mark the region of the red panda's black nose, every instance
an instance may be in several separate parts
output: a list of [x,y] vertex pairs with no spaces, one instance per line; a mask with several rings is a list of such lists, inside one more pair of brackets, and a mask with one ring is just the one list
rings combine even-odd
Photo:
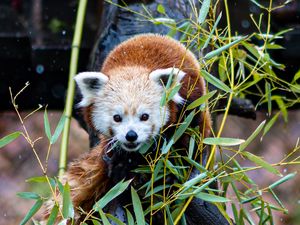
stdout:
[[138,136],[136,132],[132,130],[130,130],[126,135],[126,140],[130,142],[133,142],[137,140]]

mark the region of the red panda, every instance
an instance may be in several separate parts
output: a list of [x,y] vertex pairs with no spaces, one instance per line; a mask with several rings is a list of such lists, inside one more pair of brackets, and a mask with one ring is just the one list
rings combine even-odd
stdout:
[[[81,208],[88,211],[99,197],[106,192],[111,175],[107,174],[107,165],[103,158],[112,145],[120,151],[137,152],[143,144],[157,137],[162,129],[178,122],[181,111],[186,105],[200,97],[206,93],[204,80],[200,74],[199,64],[194,54],[179,42],[169,37],[153,34],[143,34],[132,38],[115,47],[106,58],[100,72],[83,72],[75,76],[75,80],[82,94],[82,99],[78,106],[83,109],[85,119],[89,125],[99,133],[100,144],[90,152],[84,155],[71,164],[64,178],[70,184],[73,204],[75,209]],[[210,116],[208,110],[195,115],[193,127],[199,126],[203,136],[208,136],[211,128]],[[164,91],[165,85],[171,74],[173,74],[173,85],[181,85],[179,92],[165,105],[160,104]],[[76,218],[77,222],[80,221],[80,214],[77,209]],[[51,202],[46,213],[46,217],[50,214]]]

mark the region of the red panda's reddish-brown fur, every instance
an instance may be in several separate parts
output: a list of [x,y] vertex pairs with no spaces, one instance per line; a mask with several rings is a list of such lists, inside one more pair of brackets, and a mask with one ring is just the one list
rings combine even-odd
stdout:
[[[198,62],[194,55],[180,43],[168,37],[150,34],[145,34],[134,37],[118,45],[107,57],[102,66],[101,72],[109,77],[118,72],[122,72],[122,67],[127,66],[139,66],[143,71],[149,73],[155,70],[175,67],[178,68],[186,73],[182,81],[182,86],[179,92],[181,97],[191,102],[205,94],[205,84],[203,79],[200,74],[200,70]],[[107,179],[105,163],[102,158],[105,150],[104,148],[106,141],[105,137],[100,136],[100,144],[95,148],[78,159],[74,162],[70,164],[64,180],[70,184],[73,204],[76,210],[79,206],[85,210],[90,210],[92,206],[98,198],[106,192]],[[208,136],[210,131],[211,125],[210,116],[207,111],[202,113],[197,121],[204,136]],[[170,118],[168,124],[177,123],[179,112],[174,102],[169,102]],[[91,113],[93,109],[93,104],[83,109],[85,118],[90,127],[93,127],[91,117]],[[46,218],[50,215],[49,206],[45,213]],[[77,210],[77,218],[79,223],[79,215]]]

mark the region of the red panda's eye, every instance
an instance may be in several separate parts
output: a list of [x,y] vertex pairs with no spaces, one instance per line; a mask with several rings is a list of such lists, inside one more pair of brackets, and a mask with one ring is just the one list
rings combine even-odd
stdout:
[[121,122],[122,121],[122,117],[119,115],[114,115],[113,118],[115,122]]
[[149,119],[149,115],[145,113],[146,114],[142,114],[140,118],[141,121],[147,121]]

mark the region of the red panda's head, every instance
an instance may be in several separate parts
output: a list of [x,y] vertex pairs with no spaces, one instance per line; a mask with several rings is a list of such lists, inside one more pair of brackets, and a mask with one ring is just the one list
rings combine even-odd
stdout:
[[[143,144],[159,135],[161,128],[168,123],[170,115],[170,111],[167,105],[161,107],[161,101],[164,91],[164,86],[161,80],[168,80],[169,75],[174,73],[174,85],[178,85],[186,73],[176,68],[159,69],[152,71],[148,71],[145,67],[125,66],[113,69],[106,74],[99,72],[84,72],[75,76],[76,83],[80,89],[83,96],[82,100],[79,104],[79,107],[86,107],[93,105],[90,117],[95,129],[112,141],[118,143],[124,150],[131,151],[137,151]],[[172,100],[177,104],[181,104],[185,101],[178,93],[173,96]]]

